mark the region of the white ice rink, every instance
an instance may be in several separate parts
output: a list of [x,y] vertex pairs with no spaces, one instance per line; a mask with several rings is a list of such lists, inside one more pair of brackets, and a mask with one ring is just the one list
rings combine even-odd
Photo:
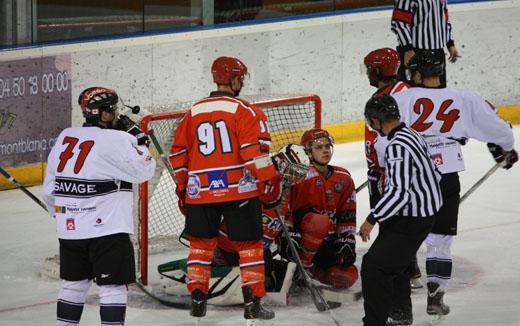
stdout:
[[[461,205],[459,217],[459,233],[453,244],[454,268],[452,287],[445,296],[445,302],[451,306],[452,312],[441,325],[520,325],[520,164],[507,171],[500,169],[494,174]],[[45,258],[57,253],[58,243],[55,237],[54,221],[28,197],[19,190],[0,191],[1,214],[0,241],[0,325],[55,325],[55,301],[59,288],[59,282],[40,278],[39,274]],[[137,308],[131,301],[127,313],[126,325],[194,325],[187,312],[152,305],[153,309]],[[289,307],[274,307],[276,314],[275,325],[334,325],[326,313],[317,313],[309,299],[297,298]],[[485,144],[472,140],[464,149],[467,170],[461,174],[462,194],[494,164]],[[335,146],[335,163],[350,169],[357,184],[364,182],[366,164],[363,153],[363,144],[361,142]],[[241,307],[217,308],[210,306],[207,317],[202,320],[201,325],[244,325]],[[362,302],[345,304],[335,311],[343,325],[360,325],[363,314]],[[415,325],[427,325],[425,289],[420,289],[412,295]],[[81,325],[99,325],[98,307],[93,303],[85,305]],[[368,200],[367,191],[363,190],[358,197],[358,226],[367,215]],[[370,245],[358,243],[358,267],[363,254]],[[420,266],[424,273],[424,247],[419,252]],[[517,145],[520,138],[520,126],[514,128]],[[33,187],[29,189],[40,197],[40,187]],[[92,302],[96,292],[93,287],[88,302]],[[356,283],[355,290],[360,287]]]

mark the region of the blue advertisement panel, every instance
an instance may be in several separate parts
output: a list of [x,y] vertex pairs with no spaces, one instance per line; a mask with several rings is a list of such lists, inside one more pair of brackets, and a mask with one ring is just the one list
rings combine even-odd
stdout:
[[65,128],[71,126],[71,68],[70,55],[61,55],[49,57],[0,62],[0,164],[4,167],[14,167],[44,162],[59,133]]

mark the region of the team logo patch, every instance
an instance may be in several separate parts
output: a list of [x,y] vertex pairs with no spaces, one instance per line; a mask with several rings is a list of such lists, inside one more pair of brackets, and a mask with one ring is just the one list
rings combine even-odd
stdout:
[[75,229],[75,220],[73,218],[70,218],[66,219],[66,229],[69,231],[74,231]]
[[316,184],[318,186],[322,186],[323,185],[323,181],[321,179],[317,179]]
[[211,190],[222,189],[227,189],[228,187],[228,181],[227,174],[225,170],[220,170],[216,171],[211,171],[207,173],[209,185],[209,189]]
[[192,198],[198,198],[201,187],[201,184],[200,179],[197,175],[191,174],[188,177],[187,188],[187,192],[189,197]]
[[60,206],[54,206],[55,213],[66,213],[66,207]]
[[266,214],[263,214],[262,216],[263,224],[269,229],[274,231],[278,231],[281,230],[281,224],[279,219],[277,218],[273,218],[270,216]]
[[431,157],[437,166],[439,166],[443,164],[443,159],[442,154],[435,154],[431,156]]
[[248,192],[252,191],[257,190],[256,180],[254,178],[251,174],[251,172],[248,168],[244,168],[243,171],[243,176],[239,181],[238,187],[238,191],[239,193]]
[[335,183],[334,186],[334,188],[335,192],[340,193],[343,191],[343,185],[339,183]]

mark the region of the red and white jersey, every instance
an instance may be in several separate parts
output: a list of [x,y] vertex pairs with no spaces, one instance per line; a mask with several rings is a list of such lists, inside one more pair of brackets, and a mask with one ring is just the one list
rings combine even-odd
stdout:
[[422,134],[429,145],[429,150],[442,174],[461,171],[465,169],[460,143],[456,140],[462,141],[472,138],[485,142],[495,143],[507,151],[513,150],[514,140],[513,134],[510,124],[500,118],[490,104],[476,92],[461,89],[451,88],[440,89],[417,87],[394,95],[399,107],[402,122]]
[[[329,216],[331,221],[329,235],[334,233],[341,234],[350,233],[354,234],[356,231],[356,221],[355,217],[356,207],[356,195],[354,182],[348,170],[334,166],[329,166],[329,172],[324,176],[312,167],[304,181],[291,187],[289,198],[289,203],[290,213],[288,221],[291,223],[297,215],[301,217],[308,212],[312,212]],[[349,216],[347,222],[344,218]]]
[[[365,151],[368,168],[369,170],[379,172],[383,174],[385,163],[384,159],[386,147],[388,143],[387,137],[380,137],[376,131],[372,130],[365,124]],[[373,96],[384,95],[393,95],[396,93],[410,88],[409,84],[399,81],[395,81],[390,84],[379,89]]]
[[213,203],[245,199],[260,195],[264,181],[271,179],[277,173],[269,155],[270,138],[267,126],[267,120],[262,111],[243,100],[225,95],[220,92],[215,92],[209,97],[201,100],[193,105],[182,120],[176,130],[170,153],[170,159],[178,181],[179,190],[187,190],[186,202],[192,204]]
[[136,138],[126,132],[96,127],[75,127],[62,130],[48,157],[46,172],[42,192],[44,201],[49,212],[56,218],[58,238],[65,239],[83,239],[94,238],[117,233],[133,234],[133,202],[132,183],[141,183],[152,178],[155,170],[156,163],[145,146],[138,146]]

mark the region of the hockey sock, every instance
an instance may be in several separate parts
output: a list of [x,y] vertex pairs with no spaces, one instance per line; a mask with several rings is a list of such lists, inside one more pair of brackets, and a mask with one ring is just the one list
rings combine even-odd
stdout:
[[251,288],[253,296],[258,297],[262,297],[266,294],[264,282],[265,280],[265,274],[263,243],[261,239],[257,241],[245,241],[239,243],[239,257],[240,270],[242,281],[242,286]]
[[452,270],[452,266],[451,245],[453,240],[453,236],[436,234],[429,234],[426,240],[427,250],[426,269],[428,282],[439,284],[442,288],[446,288],[451,278]]
[[74,281],[68,281],[62,280],[62,285],[59,294],[57,304],[57,326],[64,326],[74,324],[79,324],[83,309],[87,293],[91,286],[92,282],[91,280]]
[[101,325],[124,325],[126,308],[127,300],[127,285],[103,285],[99,286],[100,306],[100,311]]
[[188,278],[188,289],[190,293],[198,289],[204,293],[208,293],[209,285],[211,274],[211,263],[214,251],[217,245],[217,238],[212,239],[192,238],[190,240],[190,251],[187,264]]

